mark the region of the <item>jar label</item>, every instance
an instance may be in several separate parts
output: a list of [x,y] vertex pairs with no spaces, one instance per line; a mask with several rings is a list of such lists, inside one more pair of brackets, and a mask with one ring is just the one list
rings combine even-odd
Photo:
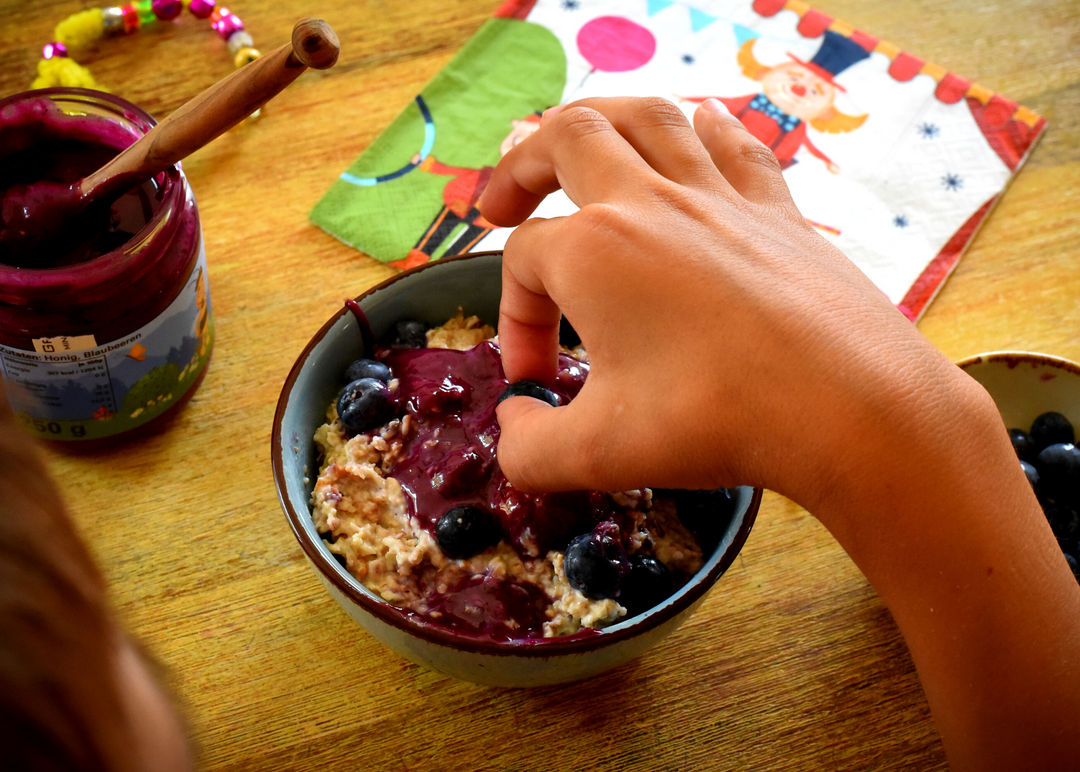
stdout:
[[0,368],[11,407],[35,435],[50,440],[87,440],[112,436],[144,424],[165,412],[195,385],[208,360],[212,344],[213,330],[204,246],[200,242],[200,252],[194,270],[175,300],[155,320],[119,339],[98,345],[94,335],[62,336],[34,339],[34,352],[0,345]]
[[97,347],[95,335],[83,335],[81,336],[59,336],[43,338],[36,338],[32,340],[36,352],[43,354],[51,354],[79,352]]

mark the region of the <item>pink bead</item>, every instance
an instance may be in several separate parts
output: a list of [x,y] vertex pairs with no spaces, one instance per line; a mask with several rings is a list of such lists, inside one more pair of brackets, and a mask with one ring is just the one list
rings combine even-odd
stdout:
[[180,13],[182,9],[182,5],[181,0],[152,0],[152,10],[156,18],[163,21],[175,19]]
[[226,42],[233,33],[244,29],[243,24],[239,17],[231,13],[227,8],[223,7],[219,11],[220,17],[211,24],[213,28]]
[[215,4],[215,0],[191,0],[189,9],[194,16],[203,19],[208,18],[213,11]]
[[68,57],[68,52],[65,45],[60,42],[52,42],[43,47],[42,55],[46,59],[51,59],[55,57]]

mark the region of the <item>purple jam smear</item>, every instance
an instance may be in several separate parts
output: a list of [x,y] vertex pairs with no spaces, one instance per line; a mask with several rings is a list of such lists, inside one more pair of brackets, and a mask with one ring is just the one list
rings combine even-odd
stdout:
[[428,599],[430,609],[425,618],[462,634],[504,641],[543,637],[543,623],[546,619],[545,612],[549,602],[543,592],[535,587],[497,580],[487,576],[468,577],[461,584],[447,592]]
[[[110,205],[89,205],[77,216],[70,216],[83,196],[76,183],[100,168],[140,137],[135,130],[96,115],[70,115],[45,99],[34,99],[4,108],[0,115],[0,129],[4,136],[0,160],[0,264],[30,268],[55,268],[86,262],[120,247],[143,229],[161,205],[163,179],[152,180],[131,189]],[[135,116],[130,117],[133,123],[139,123]]]
[[[497,344],[489,340],[465,351],[442,349],[407,349],[372,346],[374,357],[389,366],[398,382],[399,415],[409,415],[415,424],[391,473],[401,486],[411,514],[433,536],[438,519],[450,508],[463,505],[481,507],[493,513],[504,538],[519,552],[532,558],[565,548],[572,538],[595,529],[599,523],[611,523],[615,532],[629,530],[628,516],[605,493],[586,491],[528,495],[514,488],[499,469],[496,452],[500,431],[494,408],[507,385]],[[539,588],[476,575],[443,593],[428,599],[429,611],[420,618],[464,636],[506,641],[541,640],[549,601]],[[588,364],[560,353],[554,391],[564,406],[578,394],[588,376]],[[584,630],[580,636],[592,635],[597,631]]]
[[[130,189],[109,205],[91,205],[75,218],[67,217],[79,198],[76,183],[106,164],[120,152],[115,148],[86,140],[60,140],[38,143],[26,148],[14,161],[9,157],[0,169],[0,211],[4,224],[0,234],[0,262],[17,267],[54,268],[86,262],[121,247],[145,227],[161,204],[162,192],[154,179]],[[38,239],[34,234],[39,231],[49,233],[48,239]],[[21,236],[24,228],[29,235]]]
[[[432,534],[440,516],[454,506],[468,505],[488,509],[496,518],[506,539],[521,553],[536,558],[553,549],[563,549],[572,537],[593,529],[597,523],[617,516],[608,494],[586,491],[529,495],[515,489],[504,476],[495,458],[500,431],[495,412],[496,402],[508,384],[497,345],[489,340],[465,351],[441,349],[376,349],[376,357],[386,363],[399,381],[398,396],[401,412],[414,418],[416,428],[404,445],[403,457],[390,473],[402,486],[411,513]],[[557,379],[553,389],[564,405],[582,389],[589,365],[560,353]]]

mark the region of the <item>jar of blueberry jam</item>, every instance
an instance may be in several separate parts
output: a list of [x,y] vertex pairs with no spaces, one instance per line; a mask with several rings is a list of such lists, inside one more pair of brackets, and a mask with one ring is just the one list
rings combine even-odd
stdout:
[[[192,395],[205,373],[213,338],[206,261],[197,207],[181,167],[175,166],[110,203],[53,224],[57,237],[44,244],[24,244],[0,229],[0,370],[9,404],[35,436],[81,449],[128,438],[157,425]],[[46,181],[68,185],[94,172],[152,128],[156,121],[139,107],[112,95],[81,89],[43,89],[0,99],[0,197]]]

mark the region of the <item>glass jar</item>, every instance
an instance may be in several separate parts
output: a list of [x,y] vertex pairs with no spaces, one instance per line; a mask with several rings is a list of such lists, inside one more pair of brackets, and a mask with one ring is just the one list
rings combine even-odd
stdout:
[[[9,403],[34,436],[84,447],[123,437],[157,424],[190,397],[204,376],[212,345],[213,331],[205,254],[197,208],[185,176],[178,164],[122,197],[105,217],[92,218],[76,227],[78,247],[39,251],[28,258],[0,250],[0,370]],[[154,127],[156,121],[142,109],[113,95],[81,89],[58,88],[27,92],[0,100],[0,191],[46,179],[67,184],[87,175]]]

